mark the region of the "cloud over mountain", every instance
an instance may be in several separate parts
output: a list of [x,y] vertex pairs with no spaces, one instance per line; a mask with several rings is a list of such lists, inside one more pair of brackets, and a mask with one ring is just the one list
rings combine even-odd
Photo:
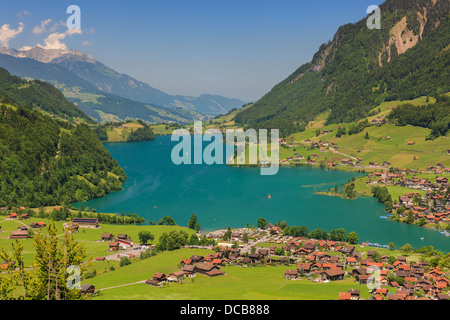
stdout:
[[16,29],[11,29],[9,24],[4,24],[0,29],[0,45],[7,48],[9,47],[9,42],[21,33],[22,33],[25,27],[24,23],[20,22],[19,23],[19,27]]

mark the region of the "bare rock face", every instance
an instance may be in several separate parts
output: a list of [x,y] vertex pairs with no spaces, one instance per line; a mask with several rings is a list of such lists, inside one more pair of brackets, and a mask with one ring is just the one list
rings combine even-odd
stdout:
[[36,60],[43,63],[57,63],[60,59],[64,59],[69,57],[73,57],[75,56],[92,63],[95,63],[96,61],[93,57],[87,54],[74,50],[52,49],[45,49],[38,46],[30,49],[20,50],[6,48],[4,47],[0,48],[0,54],[6,54],[14,57],[21,58],[28,58]]

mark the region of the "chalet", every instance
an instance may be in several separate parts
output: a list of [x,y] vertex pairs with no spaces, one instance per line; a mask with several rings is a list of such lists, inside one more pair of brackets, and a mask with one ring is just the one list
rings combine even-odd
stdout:
[[243,265],[245,266],[253,263],[251,259],[249,258],[242,258],[238,263],[239,265]]
[[308,241],[303,245],[303,249],[308,250],[306,251],[313,252],[315,250],[316,246],[315,242],[309,241]]
[[349,289],[348,292],[350,295],[350,299],[353,300],[359,300],[360,296],[360,290],[353,289]]
[[119,243],[117,242],[110,242],[109,245],[109,251],[118,251],[119,249]]
[[77,225],[82,228],[99,228],[98,219],[96,218],[74,218],[72,222],[73,224]]
[[241,235],[241,233],[237,232],[232,232],[230,236],[231,237],[231,241],[238,241],[240,239]]
[[343,253],[349,255],[353,254],[353,253],[355,249],[355,247],[351,246],[346,246],[342,248],[341,251]]
[[192,265],[192,263],[193,263],[191,259],[182,259],[180,263],[182,265]]
[[214,268],[214,269],[209,270],[211,271],[205,271],[207,272],[203,273],[209,277],[212,277],[217,276],[224,275],[224,272],[222,270]]
[[168,276],[166,274],[157,272],[153,275],[152,279],[160,282],[164,282],[168,281]]
[[114,239],[114,236],[110,233],[103,233],[101,237],[102,241],[108,241],[106,240],[110,241]]
[[196,255],[194,255],[190,257],[190,259],[192,262],[193,263],[197,263],[202,262],[204,261],[204,257],[202,256]]
[[346,300],[351,300],[351,293],[347,292],[339,292],[339,300],[345,301]]
[[326,270],[322,272],[322,279],[325,280],[331,280],[329,281],[337,280],[343,280],[346,273],[344,270],[337,268],[333,268],[335,269]]
[[349,164],[353,164],[352,160],[350,159],[342,159],[341,162],[341,164],[345,165]]
[[15,219],[19,217],[18,216],[17,213],[12,213],[7,216],[7,217],[11,219]]
[[149,279],[145,281],[146,284],[154,286],[161,286],[161,282],[157,280],[151,279]]
[[183,280],[185,275],[184,271],[180,270],[181,271],[176,271],[170,274],[167,279],[168,279],[169,282],[178,282]]
[[26,220],[30,219],[30,215],[28,214],[21,214],[19,218],[21,220]]
[[261,253],[257,252],[251,252],[253,253],[249,253],[248,256],[253,262],[257,262],[258,261],[263,257]]
[[302,269],[305,273],[309,273],[311,268],[311,264],[309,263],[298,263],[297,266],[297,270],[300,274]]
[[45,227],[46,225],[46,223],[42,221],[40,222],[35,222],[30,224],[30,227],[34,229],[41,228]]
[[132,239],[126,234],[118,234],[117,237],[118,240],[123,240]]
[[202,262],[198,262],[200,263],[195,264],[195,266],[197,270],[198,273],[205,274],[208,272],[212,271],[214,269],[221,269],[217,266],[209,263]]
[[297,270],[293,270],[289,269],[287,270],[286,270],[283,277],[290,280],[295,279],[297,279],[298,274]]
[[183,266],[182,271],[183,271],[185,276],[188,277],[194,277],[196,275],[197,269],[195,265],[187,264]]
[[436,179],[436,183],[440,184],[444,184],[448,183],[448,179],[445,177],[437,177]]
[[361,284],[367,284],[371,275],[366,274],[362,274],[360,275],[356,275],[356,282],[360,283]]
[[88,284],[82,284],[80,288],[80,293],[84,295],[87,294],[93,294],[95,291],[95,286]]
[[26,230],[19,230],[15,231],[12,231],[9,238],[12,239],[27,239],[28,237],[28,231]]

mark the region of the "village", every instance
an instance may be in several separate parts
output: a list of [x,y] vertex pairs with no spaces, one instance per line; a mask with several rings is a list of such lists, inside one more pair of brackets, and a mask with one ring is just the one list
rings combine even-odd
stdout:
[[[285,273],[278,275],[290,281],[302,279],[320,284],[347,279],[354,279],[355,284],[372,286],[370,300],[448,300],[450,284],[448,269],[433,265],[425,259],[414,260],[406,255],[396,256],[385,254],[381,255],[375,248],[364,252],[358,251],[357,247],[364,248],[371,244],[351,245],[347,242],[326,240],[319,240],[300,237],[282,236],[282,228],[269,224],[265,230],[260,229],[254,230],[243,228],[233,230],[230,241],[222,241],[222,237],[227,230],[219,230],[209,233],[208,237],[213,238],[217,241],[217,245],[209,247],[215,252],[204,256],[196,255],[183,258],[177,265],[178,270],[168,274],[156,272],[145,283],[152,286],[159,287],[172,283],[181,283],[187,279],[195,277],[199,275],[209,277],[228,276],[222,267],[234,267],[249,268],[262,267],[269,268],[276,265],[286,266]],[[339,292],[338,300],[361,300],[358,289],[352,289],[347,292]],[[119,246],[115,247],[117,242],[110,243],[110,251],[126,250],[131,242],[124,243],[120,239]],[[242,242],[243,237],[253,239],[248,242]],[[151,245],[150,250],[155,246]]]
[[[264,228],[241,228],[233,229],[227,238],[225,234],[230,230],[220,230],[204,233],[197,233],[197,238],[206,237],[214,240],[214,245],[203,246],[186,244],[182,248],[199,248],[208,249],[209,254],[185,256],[172,268],[177,269],[169,274],[156,270],[150,278],[139,281],[155,288],[178,284],[198,276],[211,278],[228,276],[227,271],[236,268],[246,268],[250,271],[255,268],[285,267],[279,276],[287,281],[310,281],[318,285],[338,281],[353,280],[357,289],[350,289],[346,292],[340,292],[336,299],[343,300],[365,299],[359,295],[361,284],[370,287],[370,300],[448,300],[450,287],[448,263],[437,263],[423,255],[412,255],[410,251],[398,256],[399,251],[390,253],[389,249],[371,248],[372,244],[318,239],[307,237],[296,237],[284,235],[282,227],[268,223]],[[92,262],[119,261],[123,259],[136,260],[144,253],[152,252],[155,248],[155,243],[145,244],[135,243],[130,235],[125,233],[111,234],[109,224],[100,224],[96,218],[74,218],[68,222],[64,222],[64,232],[77,233],[84,230],[97,230],[101,236],[94,241],[103,246],[103,254],[94,258]],[[42,221],[26,223],[31,217],[26,214],[10,214],[6,216],[7,220],[17,221],[20,225],[15,231],[10,232],[9,239],[29,239],[29,230],[45,228],[46,223]],[[89,279],[85,279],[80,288],[82,294],[95,295],[99,290],[89,283]],[[9,262],[4,262],[2,268],[6,270]]]
[[[450,236],[449,230],[450,222],[450,202],[449,183],[448,178],[440,175],[450,173],[450,169],[439,163],[435,166],[417,170],[407,169],[392,169],[381,172],[377,171],[367,176],[366,182],[368,186],[400,186],[405,188],[418,190],[416,192],[413,190],[402,195],[399,195],[392,206],[392,214],[397,215],[399,220],[406,222],[419,224],[421,227],[426,225],[437,230],[446,236]],[[428,180],[427,174],[436,178]]]

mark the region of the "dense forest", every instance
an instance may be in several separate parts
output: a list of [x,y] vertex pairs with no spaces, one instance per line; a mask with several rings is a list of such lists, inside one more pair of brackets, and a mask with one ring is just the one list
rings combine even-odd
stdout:
[[12,102],[18,105],[27,106],[40,109],[53,115],[55,115],[68,120],[73,120],[74,118],[78,118],[90,123],[95,123],[95,121],[89,117],[75,105],[67,100],[65,98],[61,92],[50,84],[38,80],[28,81],[16,76],[12,76],[7,70],[0,68],[0,95],[7,98]]
[[[309,63],[304,64],[288,77],[277,85],[252,106],[239,112],[234,119],[238,124],[256,128],[278,128],[282,137],[302,128],[318,114],[327,111],[331,111],[326,124],[334,123],[353,122],[366,117],[371,109],[385,101],[406,100],[428,95],[435,96],[450,92],[450,81],[449,55],[450,29],[449,14],[450,2],[442,0],[436,2],[421,0],[416,1],[388,0],[380,6],[382,26],[381,30],[367,28],[366,19],[341,26],[332,40],[322,45]],[[405,46],[417,37],[417,43],[400,54],[395,43],[391,43],[392,37],[391,30],[402,27],[406,18],[406,25],[397,36],[402,37],[410,31],[412,36],[401,40]]]
[[1,97],[0,104],[0,206],[16,206],[37,207],[60,204],[68,204],[78,201],[85,201],[92,198],[102,196],[112,191],[121,189],[126,177],[123,170],[111,156],[88,126],[83,124],[75,126],[63,121],[55,121],[51,117],[31,108],[9,104],[8,99]]
[[407,104],[397,107],[389,114],[388,118],[400,126],[410,125],[428,128],[432,130],[430,134],[427,138],[430,139],[434,139],[440,136],[445,136],[450,129],[450,97],[443,95],[436,98],[436,103],[434,104],[423,106],[418,106]]

